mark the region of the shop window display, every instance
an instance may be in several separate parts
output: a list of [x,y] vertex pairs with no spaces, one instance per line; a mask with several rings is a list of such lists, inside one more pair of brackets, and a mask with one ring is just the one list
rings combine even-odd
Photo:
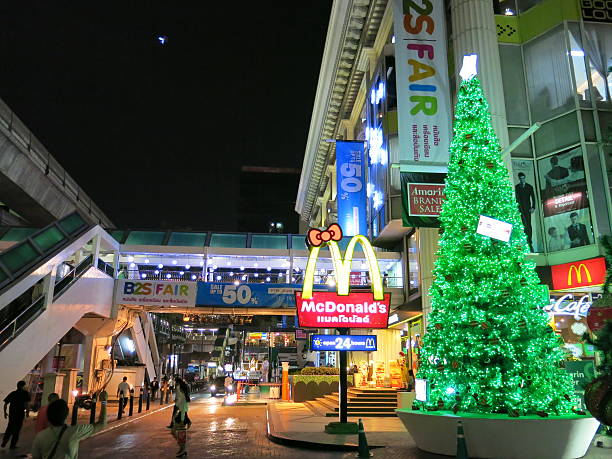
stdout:
[[592,83],[593,99],[598,106],[610,107],[612,77],[609,72],[612,66],[612,31],[609,24],[599,23],[584,23],[584,50],[588,58],[589,66],[589,71]]
[[583,155],[581,148],[577,148],[548,157],[538,161],[542,202],[544,218],[544,231],[548,253],[593,244],[594,240],[589,207],[589,197],[585,175]]

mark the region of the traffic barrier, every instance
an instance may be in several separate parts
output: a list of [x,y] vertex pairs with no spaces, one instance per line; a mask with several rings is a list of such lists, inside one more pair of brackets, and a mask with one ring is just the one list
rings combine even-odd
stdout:
[[143,398],[143,389],[141,386],[138,402],[138,413],[140,413],[142,412]]
[[133,411],[134,391],[133,389],[130,390],[129,405],[129,414],[127,415],[131,416],[133,415]]
[[90,412],[90,421],[89,419],[90,424],[94,424],[95,423],[96,409],[97,401],[97,397],[94,395],[92,398]]
[[358,449],[358,453],[356,457],[361,458],[368,458],[372,456],[372,454],[369,449],[365,432],[361,417],[358,422],[358,438],[359,442]]
[[73,405],[72,412],[71,425],[74,426],[77,424],[78,412],[78,407],[76,399],[76,397]]
[[462,421],[458,421],[457,426],[457,446],[456,459],[469,459],[466,442],[465,441],[464,432],[463,428]]
[[122,418],[123,412],[123,407],[124,395],[123,391],[120,391],[119,400],[119,406],[117,419],[119,420]]

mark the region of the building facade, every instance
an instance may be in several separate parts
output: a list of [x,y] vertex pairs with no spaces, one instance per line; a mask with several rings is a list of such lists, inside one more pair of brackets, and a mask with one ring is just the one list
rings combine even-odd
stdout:
[[[602,279],[587,270],[600,255],[598,237],[610,233],[611,217],[610,183],[612,111],[609,51],[612,47],[612,16],[605,6],[577,0],[499,1],[480,0],[439,2],[412,1],[413,12],[403,10],[404,18],[393,17],[401,13],[403,2],[368,0],[334,1],[295,209],[305,224],[320,228],[338,220],[337,154],[338,142],[350,140],[363,142],[365,163],[367,232],[374,244],[403,253],[405,303],[390,320],[390,326],[401,329],[403,347],[411,356],[409,344],[417,347],[424,330],[429,304],[427,296],[438,238],[434,210],[415,213],[409,189],[422,183],[441,188],[444,178],[437,170],[424,168],[411,160],[412,151],[402,148],[402,125],[418,118],[418,111],[405,109],[406,83],[400,68],[406,63],[395,56],[402,48],[406,31],[440,33],[435,51],[445,53],[449,71],[438,79],[438,86],[410,85],[423,91],[437,91],[439,107],[453,107],[462,56],[472,53],[479,54],[479,77],[490,105],[493,121],[516,192],[517,201],[539,275],[551,291],[551,303],[567,311],[596,297]],[[561,266],[572,267],[573,283],[561,285],[554,273]],[[581,312],[567,322],[555,314],[556,326],[565,328],[586,320]],[[418,83],[427,68],[413,60],[408,64],[421,73],[409,80]],[[434,60],[423,45],[412,45],[416,55]],[[430,206],[439,206],[439,199],[429,199]],[[439,113],[441,126],[449,113]],[[450,130],[438,134],[450,138]],[[424,312],[413,318],[415,310]]]

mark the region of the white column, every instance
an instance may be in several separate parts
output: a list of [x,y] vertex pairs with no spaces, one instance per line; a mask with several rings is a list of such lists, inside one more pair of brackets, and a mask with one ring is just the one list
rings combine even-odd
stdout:
[[431,312],[431,300],[428,293],[434,278],[433,272],[439,237],[438,229],[434,228],[420,228],[418,233],[419,239],[418,238],[419,249],[418,249],[420,273],[420,285],[422,302],[423,320],[424,327],[426,327],[428,314]]
[[[490,107],[493,126],[498,137],[502,148],[506,148],[509,144],[500,60],[493,6],[491,0],[451,0],[451,7],[455,68],[459,87],[460,79],[458,73],[461,68],[462,60],[464,55],[474,53],[478,54],[478,75]],[[503,160],[511,174],[511,168],[510,158],[508,154]]]

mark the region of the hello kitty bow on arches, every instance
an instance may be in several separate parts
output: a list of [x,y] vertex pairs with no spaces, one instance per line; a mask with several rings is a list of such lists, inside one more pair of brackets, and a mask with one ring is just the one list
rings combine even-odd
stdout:
[[320,247],[323,243],[331,241],[340,241],[342,238],[342,228],[337,224],[335,223],[330,225],[327,229],[323,230],[319,230],[315,228],[310,229],[307,234],[307,241],[310,246],[315,247]]

